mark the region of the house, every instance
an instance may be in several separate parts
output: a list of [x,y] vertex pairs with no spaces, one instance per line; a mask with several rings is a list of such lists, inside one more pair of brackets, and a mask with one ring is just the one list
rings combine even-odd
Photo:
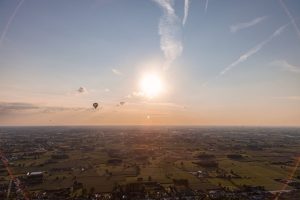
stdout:
[[27,183],[32,184],[39,184],[43,182],[43,172],[29,172],[26,174],[27,178]]

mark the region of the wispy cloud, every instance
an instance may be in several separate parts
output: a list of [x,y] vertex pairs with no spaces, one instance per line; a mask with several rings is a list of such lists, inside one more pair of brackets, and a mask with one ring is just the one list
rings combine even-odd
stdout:
[[219,76],[221,76],[223,75],[241,63],[247,60],[247,59],[255,54],[262,49],[262,48],[276,37],[280,35],[286,27],[288,25],[284,25],[279,28],[270,36],[265,40],[260,43],[253,48],[249,50],[249,51],[242,55],[235,61],[228,66],[223,70],[220,72]]
[[7,32],[9,28],[17,13],[20,8],[25,0],[20,0],[12,14],[9,19],[4,28],[2,34],[1,32],[0,41],[0,47],[2,43],[5,38]]
[[298,35],[298,36],[300,40],[300,29],[297,24],[294,17],[293,16],[286,5],[285,4],[283,0],[279,0],[280,3],[286,14],[289,18],[291,23],[293,26],[295,30],[297,35]]
[[[142,99],[138,100],[140,101],[132,101],[130,102],[128,101],[123,103],[123,106],[125,103],[129,105],[128,106],[132,108],[133,107],[138,108],[136,107],[143,106],[143,107],[148,106],[145,108],[149,109],[154,108],[152,107],[161,108],[175,109],[180,110],[186,110],[187,108],[187,106],[178,104],[173,102],[156,102],[146,101]],[[120,101],[120,105],[117,106],[122,106]]]
[[300,66],[297,66],[290,64],[285,60],[276,60],[278,61],[274,61],[270,64],[273,66],[276,66],[281,68],[282,70],[294,73],[300,73]]
[[184,110],[188,108],[186,106],[171,102],[143,102],[144,104],[152,106],[165,107],[167,107],[177,109],[182,109]]
[[296,101],[300,100],[300,96],[281,96],[277,97],[272,97],[276,99],[290,100],[298,100]]
[[120,76],[123,75],[121,71],[117,69],[112,69],[112,72],[116,75]]
[[187,109],[187,106],[178,104],[176,103],[170,102],[166,102],[148,101],[148,100],[147,96],[142,92],[135,92],[135,91],[125,97],[128,100],[125,102],[131,105],[142,105],[153,106],[160,107],[171,108],[175,108],[185,110]]
[[79,87],[77,91],[77,92],[81,94],[85,94],[89,92],[88,91],[85,87]]
[[41,107],[41,112],[45,113],[49,113],[64,112],[76,112],[87,111],[91,111],[94,109],[92,108],[75,107]]
[[209,0],[206,0],[205,5],[205,14],[207,12]]
[[189,0],[185,0],[184,3],[184,15],[182,23],[183,25],[184,26],[186,22],[188,16],[189,10],[189,2],[190,4]]
[[164,54],[165,60],[163,65],[163,69],[166,70],[170,67],[172,63],[177,57],[181,55],[183,48],[181,40],[181,24],[179,19],[175,12],[174,7],[173,8],[174,1],[172,0],[152,0],[155,2],[163,9],[163,15],[160,19],[159,25],[160,45],[160,47]]
[[40,109],[38,108],[40,107],[33,104],[28,103],[12,102],[0,102],[0,110],[1,112],[10,111],[27,110],[31,110]]
[[263,17],[259,17],[252,20],[248,22],[244,22],[240,23],[230,26],[230,30],[233,34],[234,33],[240,30],[244,29],[249,28],[258,24],[265,20],[268,17],[266,16],[261,16]]
[[144,98],[145,96],[143,92],[141,92],[133,91],[132,93],[126,96],[126,98],[130,99],[133,98]]
[[24,102],[0,102],[0,111],[3,115],[3,113],[23,112],[30,112],[30,111],[42,113],[58,112],[69,111],[83,111],[92,110],[92,108],[74,107],[60,107],[46,106],[40,105]]

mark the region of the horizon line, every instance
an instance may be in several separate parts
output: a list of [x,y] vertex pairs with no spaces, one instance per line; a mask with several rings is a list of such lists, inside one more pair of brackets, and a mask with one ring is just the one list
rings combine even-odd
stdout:
[[167,125],[169,124],[162,125],[158,125],[140,124],[136,125],[132,124],[127,125],[117,124],[113,125],[107,124],[96,125],[98,124],[82,125],[77,125],[67,124],[61,125],[55,124],[57,125],[44,124],[40,124],[42,125],[0,125],[0,127],[245,127],[270,128],[300,128],[300,125],[221,125],[223,124],[215,125],[199,125],[194,124],[186,125],[182,124],[176,125]]

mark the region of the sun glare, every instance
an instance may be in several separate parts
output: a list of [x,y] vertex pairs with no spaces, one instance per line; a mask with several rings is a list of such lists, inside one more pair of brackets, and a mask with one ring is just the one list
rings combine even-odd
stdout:
[[153,98],[156,97],[162,93],[163,89],[163,84],[161,78],[156,74],[146,74],[146,75],[142,77],[140,85],[141,92],[147,97],[149,98]]

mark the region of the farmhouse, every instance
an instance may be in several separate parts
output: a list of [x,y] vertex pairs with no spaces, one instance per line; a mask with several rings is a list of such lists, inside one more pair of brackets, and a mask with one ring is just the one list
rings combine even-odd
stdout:
[[29,172],[25,175],[27,176],[27,183],[32,184],[39,184],[43,182],[43,172]]

